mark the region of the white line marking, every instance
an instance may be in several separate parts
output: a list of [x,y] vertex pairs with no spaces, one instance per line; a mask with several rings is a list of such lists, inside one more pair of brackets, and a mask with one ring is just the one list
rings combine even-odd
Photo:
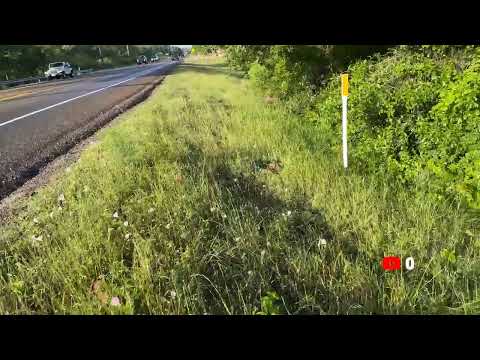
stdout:
[[110,88],[132,80],[136,79],[141,76],[159,69],[161,67],[155,67],[157,68],[147,70],[140,73],[135,76],[122,81],[88,93],[57,103],[41,109],[35,111],[12,119],[0,124],[0,127],[2,127],[20,120],[25,118],[56,107],[76,100],[85,97],[105,90]]

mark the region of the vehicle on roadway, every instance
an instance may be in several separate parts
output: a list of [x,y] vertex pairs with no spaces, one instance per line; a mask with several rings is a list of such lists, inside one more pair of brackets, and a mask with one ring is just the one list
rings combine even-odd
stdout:
[[151,57],[151,61],[150,59],[151,62],[155,62],[159,61],[159,59],[158,55],[153,55],[155,56]]
[[45,73],[45,78],[46,76],[48,80],[52,80],[54,78],[58,79],[63,78],[69,76],[73,78],[74,74],[73,68],[72,67],[69,63],[65,62],[56,62],[54,63],[50,63],[48,67],[48,69]]
[[137,58],[137,64],[139,65],[144,64],[148,64],[148,60],[146,56],[144,55],[142,55]]

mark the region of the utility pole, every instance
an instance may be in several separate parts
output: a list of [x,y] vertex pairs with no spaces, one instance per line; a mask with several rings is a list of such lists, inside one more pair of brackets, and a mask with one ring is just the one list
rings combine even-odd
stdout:
[[130,46],[126,45],[127,56],[130,56],[129,47]]
[[99,56],[102,63],[103,61],[103,59],[100,46],[98,46],[99,54]]

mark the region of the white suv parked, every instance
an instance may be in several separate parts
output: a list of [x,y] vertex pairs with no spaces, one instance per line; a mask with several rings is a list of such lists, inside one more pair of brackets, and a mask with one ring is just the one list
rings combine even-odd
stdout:
[[73,68],[72,67],[69,63],[65,62],[55,62],[57,63],[53,63],[49,64],[49,69],[45,72],[45,76],[50,80],[54,78],[64,78],[67,76],[69,76],[73,78],[74,74]]

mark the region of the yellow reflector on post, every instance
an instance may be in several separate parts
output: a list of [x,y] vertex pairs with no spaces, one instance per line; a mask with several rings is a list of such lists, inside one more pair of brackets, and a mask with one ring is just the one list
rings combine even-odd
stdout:
[[348,80],[348,74],[342,74],[341,77],[341,84],[342,96],[348,96],[348,89],[349,85]]

